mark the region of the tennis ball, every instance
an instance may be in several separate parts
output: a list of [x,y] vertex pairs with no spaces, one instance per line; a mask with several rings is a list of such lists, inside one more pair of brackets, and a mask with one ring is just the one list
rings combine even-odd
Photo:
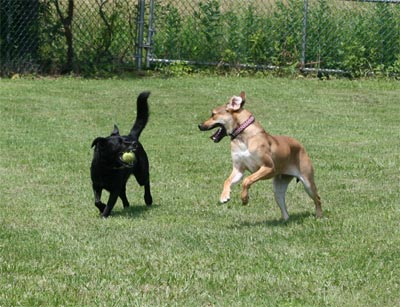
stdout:
[[133,152],[125,152],[124,154],[123,152],[122,159],[125,163],[129,163],[130,164],[134,162],[135,158],[135,156]]

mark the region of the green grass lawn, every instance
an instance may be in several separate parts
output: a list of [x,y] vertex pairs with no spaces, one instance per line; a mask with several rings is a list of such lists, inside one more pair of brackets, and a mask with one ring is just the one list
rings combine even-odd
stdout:
[[[316,306],[400,306],[400,83],[395,81],[301,80],[264,78],[235,78],[199,77],[170,79],[152,78],[125,80],[46,79],[36,80],[0,80],[1,143],[0,178],[0,306]],[[218,205],[223,182],[231,170],[228,138],[215,145],[209,138],[212,132],[200,132],[196,125],[209,116],[210,110],[242,90],[247,91],[247,106],[270,134],[287,134],[299,139],[306,147],[316,169],[316,180],[323,203],[325,217],[318,221],[314,216],[314,206],[299,183],[289,185],[287,200],[290,219],[288,223],[280,222],[280,210],[274,201],[271,181],[258,182],[251,188],[249,206],[241,206],[239,185],[233,189],[231,203]],[[128,196],[132,206],[124,211],[119,200],[110,219],[100,219],[94,204],[89,173],[92,152],[90,145],[95,137],[109,135],[115,122],[123,133],[128,132],[135,116],[137,93],[150,89],[151,120],[140,138],[150,158],[154,205],[149,209],[144,206],[143,191],[132,178],[128,185]]]

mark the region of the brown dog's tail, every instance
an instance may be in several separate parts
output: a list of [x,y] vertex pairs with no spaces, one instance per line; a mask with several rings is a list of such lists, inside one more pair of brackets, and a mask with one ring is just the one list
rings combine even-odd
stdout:
[[129,136],[137,140],[138,140],[141,133],[145,127],[148,121],[149,117],[149,108],[147,100],[151,92],[147,91],[143,92],[138,96],[137,101],[137,113],[135,122],[130,132]]

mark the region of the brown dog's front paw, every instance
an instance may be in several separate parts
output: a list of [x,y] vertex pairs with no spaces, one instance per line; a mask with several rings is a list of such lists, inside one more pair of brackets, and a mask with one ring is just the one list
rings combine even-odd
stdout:
[[230,201],[230,197],[229,193],[222,193],[222,196],[221,194],[219,202],[222,204],[226,203]]
[[249,201],[249,198],[248,193],[242,193],[241,198],[242,201],[242,205],[247,205]]

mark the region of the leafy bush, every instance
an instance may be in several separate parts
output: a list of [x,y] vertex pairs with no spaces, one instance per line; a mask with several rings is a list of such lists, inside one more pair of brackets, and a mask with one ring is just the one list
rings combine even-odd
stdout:
[[[171,4],[166,5],[158,3],[156,20],[158,32],[155,38],[154,54],[159,58],[167,55],[169,59],[193,60],[199,62],[211,62],[237,64],[272,65],[283,67],[295,67],[301,60],[304,17],[304,2],[296,0],[278,0],[271,6],[269,11],[261,11],[253,2],[241,3],[237,8],[233,3],[228,7],[221,5],[227,2],[216,0],[200,1],[191,12],[183,11]],[[347,3],[325,0],[309,1],[306,35],[307,39],[305,64],[317,68],[342,69],[357,75],[362,75],[375,70],[388,69],[395,70],[395,63],[400,53],[400,35],[400,25],[397,21],[400,17],[400,6],[378,3]]]
[[[198,1],[167,0],[155,2],[155,34],[152,40],[152,56],[160,59],[192,61],[199,63],[214,63],[223,68],[228,64],[236,69],[243,64],[252,66],[269,65],[296,72],[300,63],[304,61],[307,67],[345,70],[359,76],[375,72],[393,74],[398,71],[400,50],[400,5],[354,1],[324,0],[309,0],[307,16],[304,9],[304,1],[294,0],[251,1],[202,0]],[[90,0],[75,0],[72,25],[73,39],[73,71],[82,74],[92,74],[116,71],[121,68],[133,68],[137,43],[137,1],[129,0],[100,1]],[[67,1],[55,0],[51,1],[31,0],[33,7],[24,6],[25,1],[19,0],[12,1],[0,0],[0,58],[14,63],[0,63],[0,69],[5,65],[37,65],[44,72],[59,73],[68,61],[65,28],[54,4],[58,3],[65,14]],[[183,61],[171,70],[179,72]],[[306,49],[302,50],[304,34],[306,38]],[[150,15],[147,3],[146,16]]]

